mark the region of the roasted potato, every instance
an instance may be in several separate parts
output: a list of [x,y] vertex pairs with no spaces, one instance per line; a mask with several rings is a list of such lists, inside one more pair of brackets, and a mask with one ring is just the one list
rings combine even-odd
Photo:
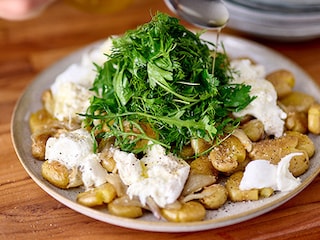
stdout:
[[182,150],[178,153],[179,156],[184,159],[192,158],[195,154],[193,147],[192,148],[191,144],[189,144],[184,146],[183,146]]
[[209,158],[214,168],[221,172],[228,173],[229,173],[236,169],[239,163],[244,161],[246,157],[246,151],[243,145],[238,138],[232,135],[226,139],[219,145],[212,150],[209,155]]
[[309,163],[309,158],[306,152],[304,151],[296,151],[303,154],[301,155],[295,156],[291,159],[289,167],[289,171],[291,172],[294,177],[298,177],[304,173],[309,169],[310,161]]
[[260,120],[256,119],[252,119],[241,126],[241,128],[249,138],[250,140],[254,142],[258,141],[264,137],[264,128],[263,124]]
[[143,210],[141,206],[138,206],[140,205],[136,203],[137,201],[131,199],[130,200],[128,196],[122,196],[124,197],[114,199],[113,201],[108,204],[108,210],[110,214],[122,217],[132,218],[136,218],[142,216],[143,214]]
[[276,139],[265,139],[260,141],[253,144],[253,148],[251,152],[249,153],[249,157],[253,160],[261,159],[265,160],[269,160],[272,164],[278,164],[278,163],[281,159],[281,158],[290,153],[294,148],[295,150],[299,140],[297,136],[287,135]]
[[193,148],[195,155],[198,155],[203,153],[209,149],[212,145],[212,144],[208,142],[203,139],[199,139],[201,138],[197,139],[192,139],[191,142],[191,147]]
[[293,131],[286,131],[285,134],[287,136],[294,136],[298,138],[298,142],[296,148],[296,149],[301,150],[306,152],[309,158],[310,158],[314,155],[315,151],[315,147],[313,142],[308,135]]
[[305,93],[300,92],[296,91],[291,92],[291,93],[279,100],[281,104],[285,107],[285,111],[288,113],[289,112],[303,112],[307,113],[311,105],[315,103],[315,98],[312,96]]
[[[276,164],[284,157],[289,154],[295,152],[299,152],[303,154],[300,156],[296,156],[291,159],[290,164],[289,171],[295,176],[299,176],[305,172],[309,167],[309,154],[313,154],[313,144],[310,145],[307,135],[301,135],[297,132],[293,132],[284,135],[284,136],[277,139],[271,139],[263,140],[254,144],[252,152],[251,151],[249,155],[251,159],[261,159],[270,161],[272,164]],[[305,138],[301,136],[307,136]]]
[[78,194],[77,198],[77,202],[85,206],[92,207],[101,205],[105,203],[110,203],[116,196],[116,191],[112,184],[108,183],[106,183],[102,185],[86,191]]
[[53,162],[45,161],[44,161],[41,168],[41,173],[44,179],[45,179],[52,184],[57,187],[64,189],[68,188],[69,182],[69,171],[66,166],[65,166],[57,161],[51,161]]
[[109,172],[113,172],[116,168],[116,163],[111,152],[109,147],[105,147],[101,152],[99,155],[99,157],[101,161],[101,165]]
[[269,197],[273,195],[274,191],[272,188],[261,188],[263,189],[259,189],[259,198],[265,198]]
[[35,133],[31,135],[32,144],[31,148],[33,157],[34,157],[39,160],[45,160],[45,157],[46,143],[49,138],[54,135],[55,132],[49,129],[47,130],[40,131]]
[[197,158],[190,163],[190,172],[194,174],[212,175],[218,177],[219,172],[218,171],[218,170],[213,167],[211,162],[208,156],[201,156]]
[[51,128],[49,127],[57,123],[57,120],[54,119],[49,112],[44,109],[41,109],[36,112],[31,114],[29,118],[29,125],[32,133],[34,133],[40,131],[41,131],[46,128]]
[[226,188],[228,192],[229,199],[234,202],[244,201],[257,200],[259,199],[259,193],[258,189],[246,190],[240,190],[239,187],[241,181],[243,176],[243,172],[241,171],[239,171],[234,173],[227,179],[226,184]]
[[313,103],[308,110],[308,129],[311,133],[316,134],[320,134],[320,104],[318,103]]
[[214,184],[210,186],[204,188],[204,190],[200,193],[202,196],[199,200],[205,207],[207,209],[217,209],[224,205],[227,200],[228,196],[228,192],[224,186],[220,184]]
[[303,112],[289,112],[285,121],[285,126],[287,130],[294,131],[302,133],[307,133],[308,131],[308,120],[307,113]]
[[270,73],[266,76],[266,79],[272,83],[277,93],[278,98],[281,98],[286,96],[291,93],[293,88],[295,84],[295,78],[292,72],[289,71],[284,69],[280,69]]
[[206,211],[204,207],[201,203],[195,201],[192,201],[181,204],[181,208],[176,209],[174,208],[165,208],[161,209],[162,216],[169,221],[174,222],[185,222],[200,221],[204,219],[206,214]]

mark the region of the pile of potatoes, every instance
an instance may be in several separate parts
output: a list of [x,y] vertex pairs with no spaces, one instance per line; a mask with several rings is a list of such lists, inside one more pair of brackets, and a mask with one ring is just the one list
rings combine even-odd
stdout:
[[[212,144],[200,139],[192,140],[190,146],[186,146],[180,155],[187,157],[210,149],[207,154],[192,160],[187,160],[190,165],[190,174],[181,195],[177,201],[163,208],[159,208],[152,199],[148,199],[146,206],[142,206],[138,199],[130,199],[126,194],[126,187],[118,176],[115,163],[106,143],[100,150],[101,164],[109,172],[110,177],[107,183],[79,194],[76,201],[85,206],[93,207],[106,205],[110,214],[131,218],[141,217],[146,211],[150,211],[157,217],[176,222],[202,221],[206,215],[206,210],[212,210],[220,208],[229,200],[233,202],[255,200],[271,196],[274,192],[272,188],[255,189],[243,191],[238,188],[246,165],[251,161],[258,159],[268,160],[273,164],[277,164],[283,156],[295,152],[299,152],[303,155],[296,156],[291,160],[289,169],[293,176],[297,177],[308,171],[310,158],[314,155],[315,149],[312,140],[308,137],[307,133],[320,134],[320,104],[311,96],[301,92],[293,91],[295,80],[293,74],[286,70],[277,70],[267,75],[266,79],[270,81],[274,86],[278,95],[278,104],[286,112],[288,117],[285,122],[285,134],[279,138],[274,138],[265,134],[263,124],[258,120],[250,116],[245,117],[234,133],[225,137],[218,146],[213,147]],[[62,131],[69,131],[80,126],[62,123],[53,118],[44,108],[30,116],[30,124],[33,142],[32,149],[33,156],[40,160],[44,160],[45,144],[49,137],[58,135]],[[44,161],[42,165],[42,174],[44,178],[57,187],[64,189],[81,186],[81,173],[76,170],[71,170],[57,162]],[[43,97],[45,107],[47,97]],[[46,96],[51,93],[45,92]]]

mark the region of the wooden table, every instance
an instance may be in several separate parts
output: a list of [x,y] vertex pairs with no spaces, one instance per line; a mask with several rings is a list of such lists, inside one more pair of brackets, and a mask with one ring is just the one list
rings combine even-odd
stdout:
[[[0,20],[0,168],[0,239],[42,239],[46,238],[61,239],[143,239],[222,239],[226,240],[237,239],[319,239],[320,233],[320,180],[319,176],[299,195],[275,210],[262,216],[239,224],[214,230],[192,233],[155,233],[132,230],[103,223],[82,215],[68,208],[51,197],[34,183],[23,168],[14,151],[10,134],[10,121],[14,106],[18,98],[25,88],[38,73],[62,57],[90,43],[107,37],[112,34],[120,34],[150,20],[150,14],[158,11],[169,12],[162,0],[136,0],[129,8],[119,13],[104,15],[94,15],[77,10],[60,2],[54,4],[40,16],[30,20],[19,22],[12,22]],[[320,39],[298,43],[280,43],[250,38],[282,53],[299,65],[320,84]],[[226,28],[223,32],[244,37],[249,37]]]

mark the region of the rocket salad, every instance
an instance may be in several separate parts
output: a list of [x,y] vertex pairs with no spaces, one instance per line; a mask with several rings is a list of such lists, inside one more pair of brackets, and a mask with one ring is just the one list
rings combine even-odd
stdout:
[[[218,141],[221,136],[232,131],[239,124],[239,120],[229,116],[233,113],[244,109],[254,98],[249,95],[250,89],[248,85],[232,83],[232,74],[228,58],[225,52],[216,52],[215,73],[212,72],[213,56],[217,46],[200,39],[200,34],[195,34],[179,24],[179,20],[159,12],[150,22],[126,33],[122,36],[113,39],[112,50],[108,56],[108,60],[101,66],[96,66],[97,76],[91,89],[95,94],[85,115],[85,123],[92,128],[92,132],[98,142],[102,139],[115,138],[114,145],[124,151],[136,153],[144,152],[147,145],[137,147],[138,140],[146,140],[161,145],[172,152],[177,153],[193,139],[203,139],[208,142]],[[151,137],[141,125],[147,125],[155,133]]]

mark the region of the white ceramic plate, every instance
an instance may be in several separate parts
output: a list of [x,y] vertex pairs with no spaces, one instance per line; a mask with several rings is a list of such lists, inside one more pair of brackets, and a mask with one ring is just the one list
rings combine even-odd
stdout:
[[[93,48],[93,44],[61,60],[41,73],[25,91],[17,103],[12,120],[12,137],[16,152],[24,168],[34,181],[45,191],[55,199],[72,209],[80,213],[101,221],[120,226],[135,229],[147,231],[170,232],[187,232],[204,230],[217,228],[234,224],[256,217],[270,211],[289,200],[303,190],[316,177],[320,170],[320,161],[314,161],[320,157],[317,151],[311,162],[310,170],[301,177],[302,183],[299,187],[292,191],[287,193],[277,193],[272,197],[262,200],[252,202],[232,203],[227,203],[224,207],[214,211],[208,211],[207,215],[205,220],[200,222],[184,223],[172,223],[155,219],[152,214],[147,214],[138,219],[128,219],[115,216],[108,214],[107,210],[99,210],[85,207],[75,202],[76,196],[83,189],[63,190],[59,189],[53,186],[43,179],[41,175],[40,169],[42,162],[34,159],[31,153],[31,146],[30,131],[28,125],[28,120],[31,113],[41,109],[41,102],[40,100],[42,92],[52,84],[56,76],[67,68],[71,63],[79,62],[83,52],[88,51]],[[288,69],[294,73],[297,81],[295,88],[315,96],[319,102],[320,91],[317,86],[303,70],[289,60],[275,52],[267,48],[256,43],[230,36],[222,35],[220,39],[223,41],[227,53],[233,57],[240,57],[247,56],[262,64],[266,67],[267,72],[280,68]],[[209,33],[205,33],[202,38],[213,41],[215,41],[215,36]],[[320,145],[320,138],[311,135],[318,150]]]

